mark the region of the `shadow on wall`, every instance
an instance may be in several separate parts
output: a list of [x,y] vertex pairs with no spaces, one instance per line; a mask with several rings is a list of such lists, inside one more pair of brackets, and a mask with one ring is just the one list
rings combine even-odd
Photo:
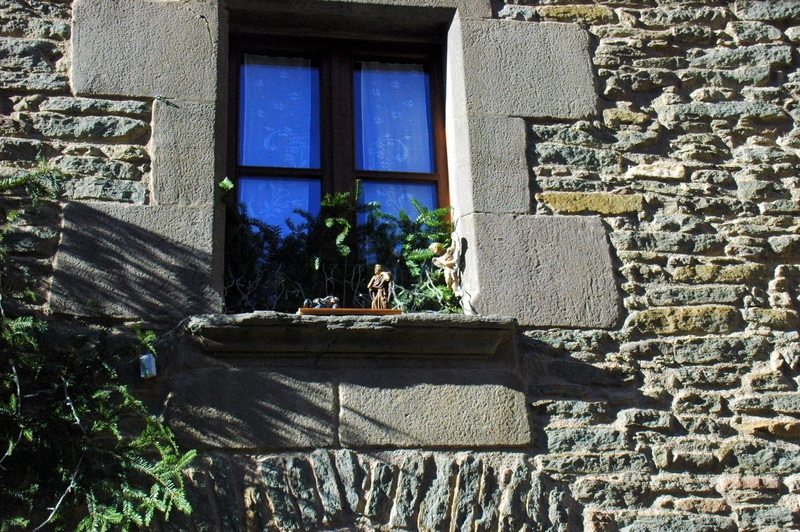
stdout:
[[187,445],[208,449],[234,449],[242,451],[314,449],[319,447],[384,448],[468,448],[472,447],[517,448],[528,446],[531,440],[524,387],[509,352],[494,359],[467,359],[454,356],[418,358],[398,357],[388,359],[365,355],[354,357],[277,357],[254,354],[247,356],[213,356],[204,351],[189,334],[178,334],[160,349],[158,378],[145,383],[151,397],[165,399],[163,414],[178,436]]
[[123,318],[142,318],[150,320],[179,319],[191,314],[219,309],[222,305],[219,296],[211,287],[212,276],[211,209],[171,206],[147,206],[106,203],[90,203],[72,202],[65,206],[61,241],[56,257],[50,303],[51,310],[56,313]]
[[[558,339],[540,340],[536,335],[548,335],[548,331],[531,331],[520,343],[520,359],[528,391],[537,450],[543,453],[581,452],[598,453],[613,451],[627,453],[636,447],[633,437],[637,428],[672,433],[680,428],[672,417],[664,411],[663,399],[649,397],[642,393],[643,377],[641,370],[633,364],[601,363],[593,359],[600,355],[588,351],[582,353],[595,363],[590,363],[575,356],[575,351],[557,347]],[[595,337],[585,343],[594,345],[582,347],[598,352],[613,351],[615,344],[609,339],[606,331],[595,331]],[[641,455],[634,458],[644,464],[650,463],[653,457]],[[627,430],[621,430],[617,420],[621,423]],[[567,425],[581,428],[570,429]],[[585,336],[592,337],[591,331]]]
[[250,368],[233,368],[213,364],[190,371],[183,367],[175,371],[169,363],[158,379],[168,387],[163,414],[178,437],[188,446],[255,451],[267,448],[303,448],[326,447],[334,445],[335,409],[334,389],[326,382],[305,382],[284,373],[254,371]]

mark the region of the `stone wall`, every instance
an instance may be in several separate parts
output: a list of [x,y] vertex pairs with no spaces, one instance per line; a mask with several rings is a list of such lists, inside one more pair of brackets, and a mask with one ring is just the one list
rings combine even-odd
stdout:
[[71,91],[69,73],[70,62],[71,6],[69,1],[10,1],[0,4],[0,77],[0,176],[13,176],[36,167],[38,158],[70,175],[67,185],[67,198],[109,200],[143,204],[148,201],[150,157],[146,147],[150,137],[151,104],[147,101],[127,99],[76,98]]
[[[69,69],[70,65],[71,5],[70,1],[0,1],[0,179],[19,176],[45,164],[63,171],[68,177],[64,184],[66,199],[86,199],[143,204],[147,202],[150,162],[147,146],[150,136],[151,104],[146,101],[130,99],[76,98],[70,87]],[[8,239],[16,259],[31,280],[36,280],[37,307],[44,310],[54,256],[60,237],[60,207],[52,204],[23,217],[17,229]],[[14,201],[6,199],[4,204],[15,209]]]
[[[622,300],[622,320],[603,329],[524,326],[517,331],[516,358],[502,368],[522,383],[531,437],[525,445],[453,448],[441,443],[398,446],[383,444],[346,449],[335,435],[320,449],[308,445],[207,447],[191,476],[196,515],[168,525],[174,530],[436,530],[737,531],[800,530],[800,347],[797,282],[800,277],[800,108],[800,3],[789,0],[594,0],[522,0],[495,3],[493,24],[574,23],[587,30],[600,110],[586,119],[513,117],[524,125],[532,201],[530,218],[587,217],[587,225],[605,228]],[[33,167],[41,155],[70,174],[67,198],[150,204],[151,108],[155,97],[73,97],[69,77],[71,5],[69,1],[0,1],[0,175],[13,175]],[[31,223],[18,241],[20,251],[46,275],[59,237],[58,208]],[[95,218],[91,212],[74,208],[73,225]],[[289,362],[258,362],[280,373]],[[227,358],[207,374],[236,367]],[[305,375],[319,370],[306,360]],[[310,378],[296,378],[298,390]]]
[[203,466],[191,474],[191,490],[196,499],[205,501],[190,518],[178,517],[164,527],[169,530],[270,530],[289,531],[312,530],[421,530],[430,531],[457,530],[514,532],[524,530],[582,530],[580,510],[563,482],[558,482],[536,465],[529,455],[518,453],[458,453],[407,451],[359,453],[344,449],[320,450],[307,454],[228,456],[213,453],[204,457]]
[[[627,318],[619,330],[527,330],[523,362],[529,369],[529,394],[535,421],[542,431],[540,464],[557,464],[553,476],[569,484],[573,498],[583,507],[585,530],[794,530],[798,525],[798,407],[797,376],[800,369],[796,283],[800,185],[798,174],[800,72],[798,66],[800,3],[787,1],[599,1],[588,4],[559,0],[506,2],[498,16],[516,20],[578,22],[594,36],[593,63],[601,99],[601,116],[584,122],[529,122],[529,150],[538,214],[600,215],[606,224],[617,261]],[[624,467],[613,463],[626,456]]]

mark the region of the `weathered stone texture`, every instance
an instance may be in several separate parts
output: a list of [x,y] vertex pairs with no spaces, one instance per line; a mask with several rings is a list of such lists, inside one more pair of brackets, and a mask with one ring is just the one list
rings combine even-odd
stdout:
[[[515,315],[522,326],[581,326],[612,327],[618,318],[616,285],[611,273],[609,252],[605,239],[605,232],[599,219],[575,217],[511,216],[474,214],[462,220],[462,232],[468,243],[474,243],[480,250],[467,251],[464,278],[465,289],[469,295],[469,304],[478,313]],[[557,285],[561,290],[548,289]]]
[[[800,350],[798,284],[800,280],[800,70],[800,3],[793,0],[510,0],[491,3],[466,0],[341,0],[344,10],[393,4],[460,9],[448,70],[455,80],[451,102],[451,196],[468,242],[465,274],[476,311],[521,315],[512,386],[482,382],[453,382],[420,368],[413,385],[385,384],[392,371],[380,375],[381,385],[237,367],[233,358],[184,376],[164,413],[183,440],[205,450],[187,479],[195,513],[164,524],[164,530],[584,530],[597,532],[798,530],[800,483]],[[219,171],[217,75],[220,19],[217,1],[32,0],[0,3],[0,177],[21,175],[44,157],[67,174],[67,198],[103,202],[70,203],[62,210],[52,205],[7,237],[28,275],[50,277],[54,255],[59,266],[50,294],[38,288],[36,306],[58,313],[83,314],[102,309],[113,317],[169,318],[219,307],[211,285],[213,176]],[[469,322],[426,343],[426,349],[485,356],[485,339]],[[342,328],[321,334],[307,326],[305,340],[336,356]],[[263,353],[263,338],[247,341],[225,332],[228,346]],[[297,354],[297,343],[272,336],[269,348]],[[236,393],[245,387],[261,389],[259,401]],[[89,297],[88,285],[104,287],[102,302]],[[487,269],[473,279],[478,251]],[[96,237],[91,246],[76,237],[77,231]],[[205,400],[215,412],[191,406]]]
[[[106,315],[120,317],[184,315],[188,309],[203,312],[220,308],[219,295],[212,290],[208,266],[211,262],[211,209],[131,205],[106,202],[71,202],[65,207],[61,241],[55,261],[56,267],[50,304],[55,312],[94,316],[99,310]],[[179,308],[174,305],[175,301],[181,301]],[[187,286],[195,287],[187,292]]]
[[218,37],[217,26],[219,18],[214,3],[202,1],[180,2],[142,2],[131,0],[108,2],[101,0],[75,0],[74,5],[72,80],[76,93],[84,95],[105,95],[196,99],[214,102],[216,95],[216,77]]
[[[363,502],[356,507],[346,503],[346,491],[352,487],[348,466],[338,461],[326,461],[326,469],[317,468],[320,452],[226,457],[221,454],[208,454],[188,472],[192,503],[200,510],[187,519],[193,528],[202,529],[209,515],[223,516],[231,529],[246,529],[239,517],[247,515],[251,523],[258,523],[266,530],[314,530],[323,528],[331,530],[378,530],[390,527],[397,530],[494,530],[553,529],[576,530],[577,519],[571,509],[570,488],[531,467],[522,454],[474,453],[469,455],[435,452],[395,451],[378,456],[350,453],[349,463],[357,463],[364,480],[354,488],[353,497]],[[245,483],[253,480],[259,482],[252,497],[236,497],[247,492]],[[213,479],[214,490],[193,489],[196,485]],[[341,479],[343,484],[330,483],[324,474]],[[488,506],[479,508],[478,501],[494,501]]]
[[[422,384],[395,389],[382,389],[352,384],[343,384],[341,388],[341,403],[340,437],[343,445],[353,448],[378,446],[383,447],[459,447],[514,446],[528,445],[531,437],[527,419],[523,394],[504,386],[492,385],[430,385]],[[378,375],[371,380],[379,382]]]
[[[583,332],[529,331],[524,349],[534,403],[534,424],[542,427],[540,468],[576,476],[571,493],[592,508],[584,511],[584,530],[796,530],[796,504],[781,502],[781,480],[795,473],[797,377],[798,277],[794,265],[800,256],[797,234],[800,223],[796,111],[800,77],[796,68],[799,3],[791,1],[556,1],[506,1],[498,16],[523,21],[557,20],[585,24],[598,41],[591,58],[601,94],[602,121],[530,121],[530,150],[537,214],[593,214],[605,220],[622,280],[626,322],[602,348],[588,343]],[[611,204],[618,198],[641,198],[638,210]],[[761,475],[775,480],[732,482],[729,475]],[[595,407],[600,402],[619,412],[615,420]],[[612,439],[615,429],[627,435],[624,442]],[[599,16],[609,6],[614,15]]]
[[[463,110],[470,114],[581,119],[595,113],[597,102],[588,61],[588,36],[577,25],[552,23],[530,24],[488,19],[463,19],[461,23],[462,42],[464,47],[463,68],[468,78]],[[504,90],[496,90],[499,83]]]
[[[67,69],[70,64],[71,2],[42,2],[0,4],[0,86],[3,93],[0,108],[0,177],[19,175],[35,167],[37,159],[42,158],[64,171],[69,181],[66,186],[67,195],[74,198],[113,200],[140,203],[147,202],[145,179],[149,171],[149,156],[144,148],[149,140],[150,104],[143,101],[131,100],[129,94],[118,100],[78,98],[71,94]],[[124,143],[137,146],[143,153],[135,161],[116,155],[112,145]],[[69,156],[92,156],[92,164],[75,164],[75,160],[65,162]],[[122,168],[129,163],[135,164],[130,168]]]

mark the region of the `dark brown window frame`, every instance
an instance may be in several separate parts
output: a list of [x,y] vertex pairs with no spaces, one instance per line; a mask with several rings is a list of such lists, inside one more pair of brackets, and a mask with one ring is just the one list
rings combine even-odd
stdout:
[[[229,69],[228,174],[236,181],[242,175],[258,177],[304,177],[321,179],[322,195],[356,191],[356,183],[365,180],[395,181],[402,183],[436,183],[439,207],[449,206],[449,191],[445,131],[443,49],[442,44],[396,43],[327,39],[301,39],[256,35],[241,35],[231,40]],[[310,58],[320,64],[321,169],[239,166],[240,80],[240,68],[245,54],[294,56]],[[430,76],[431,106],[435,171],[431,173],[412,173],[357,170],[354,140],[355,122],[353,80],[355,62],[362,60],[423,64]]]

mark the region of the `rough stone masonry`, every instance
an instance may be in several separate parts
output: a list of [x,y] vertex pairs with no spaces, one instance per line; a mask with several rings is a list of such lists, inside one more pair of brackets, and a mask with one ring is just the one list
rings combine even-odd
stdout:
[[[496,3],[490,17],[517,24],[572,23],[588,30],[600,108],[597,115],[585,120],[524,119],[530,180],[536,199],[528,215],[598,217],[607,231],[623,301],[623,322],[605,329],[525,327],[517,331],[515,372],[524,384],[525,411],[532,435],[528,445],[479,449],[427,446],[346,448],[336,438],[319,445],[290,449],[208,448],[189,476],[196,513],[187,521],[175,520],[162,526],[170,530],[485,530],[755,532],[800,530],[800,347],[797,286],[800,274],[800,4],[791,0],[509,0]],[[0,176],[16,175],[34,167],[41,156],[70,175],[66,197],[151,206],[152,113],[154,98],[76,97],[70,79],[72,4],[69,0],[0,0]],[[29,221],[12,240],[34,276],[48,278],[61,236],[60,209],[54,208]],[[48,282],[42,283],[38,306],[47,307]]]

